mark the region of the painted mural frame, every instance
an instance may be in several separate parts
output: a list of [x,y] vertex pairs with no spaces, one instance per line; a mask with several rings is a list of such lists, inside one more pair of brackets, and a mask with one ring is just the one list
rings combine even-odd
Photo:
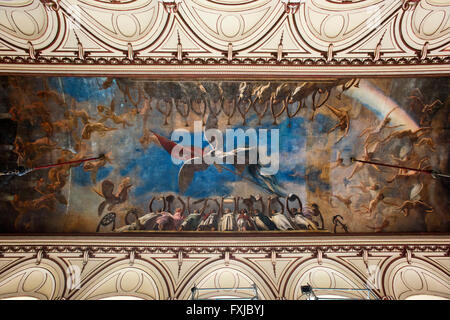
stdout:
[[[370,78],[418,77],[422,78],[431,77],[450,77],[450,64],[407,65],[347,66],[282,66],[278,65],[270,66],[242,65],[186,66],[162,65],[144,66],[140,65],[100,66],[95,66],[95,70],[90,66],[62,66],[41,64],[23,66],[16,64],[3,64],[0,73],[4,75],[21,75],[93,77],[100,76],[108,76],[121,78],[133,75],[138,78],[161,79],[160,75],[164,73],[164,80],[176,80],[181,78],[195,80],[241,79],[246,80],[292,80],[319,79],[359,78],[363,79]],[[318,230],[313,233],[304,231],[292,232],[283,232],[279,231],[259,233],[255,232],[224,232],[219,235],[226,238],[251,237],[275,238],[282,236],[287,238],[316,236],[335,237],[340,235],[324,230]],[[122,234],[114,235],[120,237],[132,237],[136,235],[146,237],[198,237],[214,237],[216,233],[205,231],[196,232],[186,231],[176,231],[176,235],[171,231],[129,231]],[[21,235],[25,236],[44,235],[31,233],[15,233],[11,234],[5,233],[4,236],[14,236]],[[88,235],[83,233],[64,233],[65,237],[74,237]],[[427,232],[422,235],[448,235],[450,232]],[[421,233],[412,233],[406,232],[400,234],[420,237]],[[399,234],[387,232],[376,236],[394,236]],[[352,236],[367,236],[367,233],[351,233]],[[96,236],[111,235],[110,233],[97,233]],[[45,236],[51,236],[51,233],[46,233]],[[269,73],[271,77],[265,77]]]

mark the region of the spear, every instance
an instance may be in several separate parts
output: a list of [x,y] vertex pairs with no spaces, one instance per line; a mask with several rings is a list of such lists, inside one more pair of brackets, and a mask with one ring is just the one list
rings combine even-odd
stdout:
[[364,160],[362,160],[351,157],[351,159],[350,157],[351,162],[358,162],[368,164],[378,165],[388,167],[402,169],[408,170],[429,174],[434,178],[441,177],[450,178],[450,175],[443,174],[436,170],[427,169],[423,169],[413,168],[395,165],[376,162]]
[[22,170],[18,170],[5,172],[0,172],[0,176],[13,175],[18,176],[22,176],[34,171],[54,167],[61,166],[69,164],[86,162],[88,161],[92,161],[104,158],[106,156],[103,154],[99,155],[101,156],[96,157],[83,159],[64,162],[53,164],[40,166],[32,168],[27,168]]

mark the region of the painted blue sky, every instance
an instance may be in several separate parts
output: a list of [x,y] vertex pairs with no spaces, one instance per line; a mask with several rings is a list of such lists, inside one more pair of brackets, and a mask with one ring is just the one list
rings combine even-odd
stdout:
[[[248,170],[240,177],[226,170],[220,170],[210,165],[205,171],[197,172],[188,189],[182,195],[178,187],[178,177],[181,165],[173,163],[170,155],[154,141],[146,140],[148,128],[169,139],[174,131],[181,128],[193,130],[193,120],[201,120],[201,116],[192,112],[187,119],[174,109],[165,119],[163,112],[156,107],[157,99],[162,109],[167,108],[165,100],[155,97],[155,93],[138,80],[120,78],[113,80],[107,89],[101,87],[108,78],[81,77],[41,78],[24,79],[23,92],[16,88],[15,95],[26,94],[25,103],[42,102],[48,109],[51,115],[47,121],[54,123],[55,132],[49,133],[42,124],[29,125],[28,120],[18,124],[17,135],[31,142],[46,136],[58,145],[38,161],[52,163],[62,155],[61,150],[74,150],[79,140],[87,150],[83,157],[93,157],[102,154],[111,154],[111,162],[98,169],[95,183],[91,178],[91,172],[86,172],[82,165],[71,169],[62,193],[66,197],[68,205],[58,205],[56,212],[63,219],[75,219],[79,225],[69,230],[95,230],[99,218],[97,209],[104,199],[100,193],[102,183],[107,179],[114,184],[113,194],[128,180],[132,185],[128,192],[128,199],[114,208],[120,222],[131,206],[146,211],[148,202],[153,196],[173,194],[196,199],[206,197],[263,195],[273,195],[266,183],[276,181],[285,196],[290,193],[298,195],[305,207],[317,204],[323,214],[326,227],[330,230],[333,215],[340,214],[352,232],[373,232],[388,219],[391,223],[385,231],[413,231],[448,230],[448,201],[441,197],[447,190],[425,175],[391,178],[397,171],[386,167],[378,171],[371,166],[364,166],[353,172],[357,166],[349,160],[351,156],[364,157],[367,146],[364,130],[376,128],[389,111],[394,128],[383,128],[380,132],[372,131],[371,138],[380,141],[379,149],[373,148],[374,160],[391,163],[410,154],[419,159],[430,158],[430,167],[447,169],[448,142],[442,133],[448,117],[448,88],[435,79],[361,79],[359,86],[350,88],[343,93],[341,86],[333,88],[326,104],[315,111],[313,122],[312,96],[304,97],[306,107],[301,109],[294,119],[287,118],[285,112],[274,121],[269,108],[261,124],[251,108],[246,117],[247,126],[243,126],[242,114],[236,111],[231,120],[232,126],[227,125],[227,116],[222,113],[218,116],[218,127],[224,133],[227,128],[235,130],[269,130],[268,142],[269,152],[277,156],[275,163],[280,167],[273,180]],[[418,144],[407,137],[388,139],[395,131],[408,130],[414,131],[423,116],[422,106],[413,106],[410,95],[417,87],[423,92],[424,103],[431,104],[435,96],[443,102],[429,121],[433,129],[423,137],[427,139]],[[102,134],[100,124],[88,139],[81,134],[86,127],[82,112],[75,116],[78,126],[73,126],[75,112],[66,112],[68,108],[89,113],[91,124],[102,121],[103,125],[116,129]],[[408,216],[401,214],[400,205],[418,197],[433,208],[434,212],[425,216],[422,209],[412,210]],[[375,212],[365,211],[380,190],[360,191],[366,187],[380,185],[387,203],[378,203]],[[339,122],[339,112],[333,113],[325,105],[330,105],[349,115],[349,133],[344,137],[345,130],[336,126]],[[46,82],[66,103],[38,94]],[[97,105],[109,106],[113,100],[115,104],[115,117],[104,118]],[[140,87],[146,96],[134,106],[122,91],[127,85],[131,96],[137,99]],[[279,131],[279,151],[270,148],[273,138],[271,129]],[[203,137],[198,144],[195,138],[182,144],[203,148],[209,144]],[[162,83],[158,90],[165,95],[175,87]],[[49,184],[55,178],[42,171],[42,175]],[[431,151],[429,141],[435,142],[436,151]],[[339,153],[344,162],[335,161]],[[245,147],[245,141],[234,146]],[[223,165],[233,171],[233,165]],[[228,145],[225,134],[224,146]],[[27,181],[29,186],[36,181]],[[197,135],[204,136],[200,130]]]
[[[114,174],[119,177],[132,176],[135,181],[131,194],[138,199],[147,199],[149,194],[168,193],[179,193],[178,186],[178,173],[182,164],[174,164],[169,154],[159,146],[151,145],[146,149],[141,147],[135,131],[141,130],[137,127],[131,127],[128,133],[117,134],[112,143],[117,146],[115,164],[107,165],[99,170],[97,177],[97,181],[109,178]],[[247,119],[247,123],[253,123],[252,129],[268,129],[268,146],[270,154],[271,137],[270,129],[279,130],[279,170],[275,177],[282,188],[287,184],[305,185],[305,179],[309,177],[308,187],[312,189],[318,187],[324,190],[329,190],[328,182],[319,180],[320,171],[316,168],[307,166],[305,153],[310,146],[306,146],[308,129],[314,137],[327,136],[327,132],[334,126],[336,119],[323,114],[317,113],[314,121],[307,127],[308,121],[301,117],[290,119],[283,117],[278,120],[279,125],[273,125],[271,119],[266,118],[260,126],[255,126],[256,115],[250,115]],[[68,77],[64,78],[52,78],[49,83],[54,89],[61,90],[81,103],[87,103],[92,114],[98,104],[109,105],[112,99],[116,100],[116,113],[120,114],[129,111],[130,105],[123,102],[123,96],[114,80],[110,87],[102,90],[101,85],[107,78],[85,78]],[[228,196],[235,192],[235,183],[249,184],[249,182],[225,170],[219,173],[214,166],[210,166],[207,170],[196,173],[193,181],[185,193],[186,196],[197,197],[220,195]],[[204,148],[209,145],[202,132],[194,132],[191,141],[182,141],[181,144]],[[88,186],[90,175],[80,167],[75,171],[74,182],[82,186]],[[161,121],[154,121],[157,125],[150,128],[168,139],[175,128],[160,128]],[[340,148],[343,152],[351,152],[354,147],[351,141],[342,141]],[[243,125],[238,124],[231,126],[230,129],[249,129]],[[194,135],[201,136],[201,144],[195,145]],[[235,139],[235,147],[243,147],[242,143]],[[228,144],[224,133],[224,148]],[[100,149],[110,147],[105,143]],[[232,165],[226,165],[232,170]],[[335,152],[331,150],[333,158]],[[258,186],[254,183],[253,188]]]
[[[172,163],[170,155],[160,147],[153,145],[145,151],[140,152],[136,152],[135,157],[128,162],[125,168],[121,170],[121,175],[126,176],[134,169],[138,169],[138,175],[142,181],[141,185],[134,190],[135,197],[140,197],[145,195],[150,192],[158,193],[167,192],[173,192],[178,193],[178,175],[181,165],[176,165]],[[210,166],[207,170],[201,172],[197,172],[191,185],[184,195],[194,197],[202,197],[216,195],[222,195],[227,196],[231,194],[232,190],[229,184],[243,179],[225,170],[219,173],[214,166]],[[284,154],[295,153],[303,147],[306,134],[302,118],[296,118],[291,121],[291,127],[288,127],[288,120],[284,121],[278,126],[262,126],[254,128],[257,130],[261,128],[268,129],[279,129],[280,146],[279,152]],[[295,181],[295,179],[288,174],[293,174],[293,170],[286,168],[281,164],[279,172],[276,176],[281,185],[286,181]],[[209,144],[203,136],[202,144],[197,146],[203,148]],[[271,137],[270,130],[268,130],[268,144],[271,145]],[[233,129],[246,129],[246,127],[240,126],[234,126]],[[224,135],[224,146],[227,145],[226,135]],[[236,148],[244,145],[239,145],[235,139]],[[192,146],[195,140],[192,134]],[[189,145],[185,140],[184,145]],[[231,170],[234,167],[228,165]]]
[[[147,199],[149,194],[168,193],[179,193],[178,186],[178,175],[181,165],[172,163],[170,155],[164,150],[158,146],[152,145],[146,149],[142,148],[138,140],[126,135],[115,137],[114,143],[119,149],[116,153],[120,155],[116,162],[120,162],[120,167],[108,164],[98,171],[97,182],[109,178],[114,174],[120,177],[130,176],[140,181],[134,181],[134,187],[130,193],[137,199]],[[291,119],[285,118],[279,119],[279,125],[273,125],[270,119],[264,120],[261,126],[252,126],[258,133],[258,129],[268,129],[268,153],[272,153],[271,146],[272,136],[270,130],[279,130],[279,153],[280,159],[278,172],[275,176],[281,188],[287,183],[305,184],[305,178],[300,176],[292,177],[296,173],[305,174],[307,166],[304,162],[304,156],[300,153],[305,150],[307,131],[304,118],[298,117]],[[88,78],[67,77],[63,78],[51,78],[49,83],[52,88],[60,90],[80,103],[87,103],[91,113],[95,111],[95,106],[99,104],[108,105],[114,99],[119,102],[116,106],[116,114],[127,112],[127,104],[120,103],[123,99],[123,95],[119,90],[115,81],[108,89],[102,89],[101,85],[107,78]],[[210,166],[207,170],[196,173],[193,181],[185,193],[186,196],[199,197],[218,195],[228,196],[234,192],[234,183],[252,184],[247,181],[226,170],[219,172],[214,166]],[[313,130],[319,134],[325,133],[334,125],[331,118],[317,113],[316,120],[312,125]],[[74,183],[83,186],[88,186],[90,182],[90,174],[79,167],[74,171]],[[192,145],[203,148],[209,145],[202,132],[195,132],[192,136],[192,141],[181,141],[182,145]],[[169,139],[170,137],[166,128],[161,133],[161,128],[152,126],[152,129]],[[200,146],[195,144],[194,134],[202,137]],[[256,122],[256,115],[252,115],[247,118],[247,123]],[[248,127],[237,124],[229,129],[248,129]],[[245,147],[235,138],[234,145],[238,147]],[[120,148],[127,149],[128,154],[120,154]],[[224,147],[226,152],[227,140],[224,132]],[[316,171],[309,173],[314,176],[318,174]],[[225,165],[231,169],[235,169],[230,165]],[[257,182],[252,186],[257,188]],[[320,185],[326,189],[327,185]],[[253,178],[246,175],[247,179]],[[108,148],[107,144],[103,149]]]

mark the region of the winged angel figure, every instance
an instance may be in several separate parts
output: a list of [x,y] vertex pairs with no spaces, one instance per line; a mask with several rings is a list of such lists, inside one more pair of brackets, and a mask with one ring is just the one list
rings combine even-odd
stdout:
[[[180,169],[178,176],[178,186],[181,193],[185,192],[193,181],[196,172],[205,171],[212,163],[219,172],[226,170],[256,185],[271,194],[276,194],[283,197],[286,194],[279,185],[275,175],[268,175],[261,172],[262,166],[258,160],[256,164],[250,163],[250,153],[254,151],[252,147],[241,147],[225,152],[217,147],[216,141],[212,138],[208,140],[209,145],[203,149],[192,146],[182,146],[152,131],[151,131],[156,137],[161,147],[173,156],[183,161],[183,165]],[[210,114],[206,122],[205,129],[217,128],[217,119],[214,115]],[[180,152],[181,157],[171,153],[176,146]],[[234,170],[222,164],[231,162]]]

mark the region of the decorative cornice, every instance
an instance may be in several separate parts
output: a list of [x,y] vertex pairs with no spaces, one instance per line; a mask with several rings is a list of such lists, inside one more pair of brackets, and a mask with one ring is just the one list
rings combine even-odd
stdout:
[[[448,299],[448,261],[450,242],[448,235],[353,236],[345,235],[331,238],[326,236],[284,237],[247,237],[245,241],[220,236],[214,239],[177,237],[99,236],[80,236],[76,237],[58,236],[0,236],[0,298],[30,296],[39,299],[96,299],[125,296],[147,299],[189,299],[192,287],[211,287],[211,283],[216,284],[219,291],[221,286],[232,287],[244,284],[257,286],[260,299],[304,299],[301,292],[301,285],[329,282],[329,289],[346,287],[363,289],[369,287],[378,298],[389,296],[393,299],[404,299],[412,295],[431,294]],[[348,292],[347,297],[361,299],[357,292]],[[137,279],[145,279],[151,286],[144,286]],[[423,285],[421,289],[415,285],[417,278]],[[15,285],[10,285],[15,278],[22,279]],[[45,280],[45,286],[31,285]],[[214,297],[205,292],[202,298]],[[317,294],[330,294],[322,292],[318,289]],[[238,298],[242,296],[234,292]]]
[[202,77],[226,79],[299,79],[323,77],[391,77],[414,76],[450,76],[450,58],[445,58],[443,63],[410,65],[402,62],[371,65],[355,64],[350,68],[345,65],[322,65],[304,64],[301,69],[297,65],[269,64],[247,64],[215,65],[199,63],[194,65],[173,63],[149,64],[123,64],[115,63],[107,64],[105,59],[99,65],[86,63],[76,65],[55,63],[51,65],[44,63],[0,63],[0,73],[5,75],[16,74],[74,75],[83,76],[128,76],[164,79],[195,78]]
[[298,58],[285,58],[278,60],[274,58],[265,57],[253,58],[235,58],[231,59],[219,58],[209,58],[199,57],[194,59],[185,58],[181,60],[171,57],[162,57],[154,58],[150,57],[144,58],[144,57],[132,59],[128,57],[114,57],[88,58],[84,59],[68,57],[50,57],[38,56],[33,58],[25,57],[4,56],[0,58],[0,63],[5,64],[19,64],[23,65],[36,64],[45,64],[52,65],[61,64],[65,65],[69,64],[74,65],[210,65],[214,66],[235,65],[255,65],[272,66],[276,65],[287,66],[378,66],[388,65],[390,66],[401,65],[423,65],[450,64],[450,56],[446,56],[421,59],[415,57],[409,58],[389,58],[376,60],[368,58],[363,60],[358,58],[350,59],[345,58],[341,59],[333,59],[329,60],[320,58],[316,59],[306,58],[302,59]]
[[167,10],[168,1],[142,0],[115,3],[59,0],[42,0],[24,3],[20,6],[5,4],[0,5],[0,13],[9,18],[0,27],[0,66],[3,73],[62,73],[62,69],[67,68],[66,73],[81,74],[86,67],[95,65],[96,74],[100,75],[111,66],[119,66],[122,72],[133,74],[136,66],[152,74],[152,68],[161,66],[171,68],[189,66],[188,73],[198,69],[201,75],[209,75],[202,70],[206,65],[212,74],[225,68],[237,67],[243,74],[248,67],[267,67],[271,68],[286,66],[299,75],[312,73],[310,67],[321,69],[323,74],[345,75],[360,67],[368,70],[370,77],[379,73],[386,75],[411,75],[403,68],[388,71],[390,67],[406,67],[424,75],[449,74],[449,29],[445,24],[450,13],[450,6],[437,4],[431,1],[396,1],[392,2],[362,1],[339,4],[328,0],[307,1],[297,5],[295,10],[286,11],[286,3],[278,0],[234,2],[228,5],[205,0],[187,0],[168,4],[176,4],[176,10]]
[[450,241],[448,235],[442,236],[393,236],[389,237],[373,236],[361,236],[329,237],[285,238],[266,238],[256,237],[246,238],[245,241],[221,237],[217,237],[213,240],[202,238],[189,239],[181,237],[162,238],[122,237],[107,236],[103,237],[94,236],[64,237],[0,237],[0,253],[35,253],[41,251],[47,253],[69,253],[78,252],[83,253],[87,250],[91,253],[128,253],[132,251],[139,254],[171,253],[178,254],[180,250],[187,253],[218,253],[222,254],[228,251],[233,254],[240,253],[269,253],[273,251],[277,253],[305,253],[316,254],[318,249],[325,253],[338,253],[360,252],[364,250],[372,252],[395,252],[402,254],[408,250],[412,252],[444,252],[449,253]]

